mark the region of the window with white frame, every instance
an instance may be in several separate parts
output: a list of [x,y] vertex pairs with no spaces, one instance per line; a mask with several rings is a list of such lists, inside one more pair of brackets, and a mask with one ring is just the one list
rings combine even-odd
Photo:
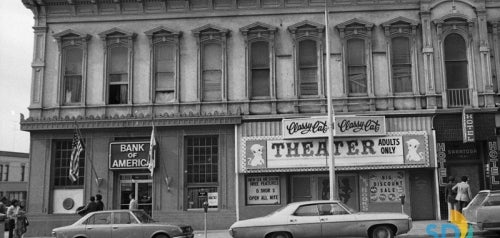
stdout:
[[402,17],[399,17],[382,24],[386,39],[387,48],[389,53],[387,54],[390,64],[390,76],[392,87],[392,93],[412,93],[417,82],[413,82],[416,77],[413,73],[413,70],[416,64],[415,60],[413,59],[416,46],[413,39],[415,40],[418,22],[413,20]]
[[132,101],[131,89],[132,81],[132,74],[133,44],[136,34],[124,31],[117,28],[112,29],[98,34],[105,43],[105,70],[106,74],[107,102],[109,104],[130,104]]
[[336,26],[339,31],[344,54],[344,67],[345,73],[344,75],[346,88],[345,93],[350,96],[364,96],[373,95],[373,72],[371,59],[372,55],[372,32],[373,24],[359,19],[353,19],[351,20]]
[[181,35],[181,32],[176,31],[163,27],[158,27],[156,28],[145,32],[149,39],[151,48],[152,76],[151,85],[152,83],[152,99],[154,103],[162,103],[179,102],[179,75],[178,71],[179,67],[179,60],[180,56],[179,51],[179,39]]
[[294,59],[296,67],[295,71],[296,93],[299,97],[307,97],[324,95],[323,88],[323,48],[324,26],[320,24],[308,21],[302,21],[287,28],[292,35],[294,46]]
[[62,104],[65,105],[81,104],[85,99],[85,93],[86,73],[85,73],[87,65],[87,44],[90,38],[90,35],[81,33],[71,30],[65,30],[65,31],[52,35],[57,40],[60,54],[59,57],[60,73],[61,95],[60,99]]
[[198,76],[198,98],[202,101],[227,101],[227,78],[226,74],[227,64],[227,38],[229,30],[208,24],[192,31],[197,41],[197,45],[200,50],[198,57],[200,60],[198,67],[199,71]]
[[247,66],[246,76],[247,86],[247,94],[250,99],[258,99],[275,98],[275,77],[274,73],[275,51],[275,36],[277,29],[276,27],[260,22],[256,22],[239,29],[245,39],[246,58]]

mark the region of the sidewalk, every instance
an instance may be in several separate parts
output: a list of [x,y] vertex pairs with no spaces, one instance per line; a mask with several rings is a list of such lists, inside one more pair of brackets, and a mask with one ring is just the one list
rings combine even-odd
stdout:
[[[429,220],[427,221],[413,221],[413,227],[409,233],[403,235],[397,236],[403,238],[421,238],[425,237],[428,238],[433,236],[427,234],[426,230],[427,226],[431,224],[435,224],[436,228],[432,230],[440,235],[438,236],[441,237],[441,226],[448,223],[447,221],[439,220],[440,221],[434,220]],[[227,230],[208,230],[206,238],[231,238]],[[474,237],[480,235],[492,235],[495,233],[490,232],[474,230]],[[198,230],[194,232],[196,238],[205,238],[204,230],[203,232]],[[455,235],[451,229],[446,229],[446,237],[455,237]],[[5,238],[8,238],[8,233],[5,233]],[[38,238],[51,238],[49,237],[35,237]],[[494,235],[490,237],[495,237]]]

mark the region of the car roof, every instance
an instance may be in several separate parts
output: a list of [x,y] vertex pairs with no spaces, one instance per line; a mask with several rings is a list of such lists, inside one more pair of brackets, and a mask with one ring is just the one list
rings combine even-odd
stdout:
[[311,201],[307,201],[295,202],[288,204],[291,205],[298,205],[296,206],[311,204],[328,203],[334,202],[339,203],[341,202],[338,200],[313,200]]
[[492,194],[490,193],[500,194],[500,190],[482,190],[478,192],[481,193],[489,193]]

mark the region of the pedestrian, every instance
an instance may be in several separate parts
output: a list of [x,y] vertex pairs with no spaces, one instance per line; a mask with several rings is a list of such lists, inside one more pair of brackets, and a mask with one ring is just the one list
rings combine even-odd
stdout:
[[82,216],[84,216],[89,213],[92,212],[97,211],[97,207],[98,207],[97,203],[95,201],[95,197],[91,195],[89,203],[86,204],[85,207],[79,210],[77,210],[77,213]]
[[466,207],[468,203],[471,199],[472,198],[472,194],[468,182],[468,177],[466,176],[462,176],[461,178],[462,182],[456,184],[452,189],[456,191],[457,193],[456,197],[457,203],[457,208],[459,212],[462,212],[462,209]]
[[95,197],[96,197],[97,211],[101,211],[104,210],[104,203],[102,201],[102,195],[100,194],[96,194]]
[[0,200],[0,213],[5,214],[6,214],[7,210],[7,199],[6,197],[2,197]]
[[7,214],[9,230],[9,238],[13,238],[13,231],[14,233],[16,219],[18,215],[20,209],[19,205],[19,201],[17,199],[13,199],[11,202],[11,204],[8,208],[7,210]]
[[134,193],[130,193],[129,195],[130,201],[129,206],[129,210],[133,210],[138,209],[138,204],[136,198],[135,200],[135,196]]
[[14,236],[14,238],[22,238],[24,233],[26,233],[27,229],[27,227],[29,224],[26,214],[23,208],[21,207],[16,218],[15,226],[13,234]]
[[448,182],[445,187],[445,196],[448,206],[448,222],[451,222],[455,220],[454,214],[451,210],[457,210],[457,204],[456,197],[457,193],[456,192],[453,188],[456,184],[455,180],[456,181],[454,176],[449,176],[448,181]]

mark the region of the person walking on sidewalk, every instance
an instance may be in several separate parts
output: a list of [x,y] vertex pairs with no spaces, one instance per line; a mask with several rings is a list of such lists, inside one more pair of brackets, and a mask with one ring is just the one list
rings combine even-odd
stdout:
[[28,220],[25,213],[26,213],[23,208],[21,208],[18,213],[18,215],[15,222],[14,237],[15,238],[22,238],[24,233],[26,233],[27,229],[27,227],[29,224]]
[[16,220],[20,209],[19,202],[17,199],[13,199],[11,202],[11,206],[9,206],[7,210],[7,214],[9,230],[9,238],[13,238],[13,234],[15,227]]
[[129,210],[133,210],[138,209],[138,203],[136,199],[135,200],[135,195],[136,194],[133,193],[129,194],[130,201],[129,206]]
[[457,208],[459,212],[462,212],[462,209],[466,207],[468,203],[471,199],[472,198],[472,194],[468,182],[468,177],[466,176],[462,176],[461,180],[463,181],[461,182],[456,184],[452,189],[457,191],[456,199],[457,201]]
[[457,193],[456,192],[453,188],[456,184],[454,176],[449,176],[448,181],[448,182],[445,187],[445,197],[447,201],[448,207],[448,222],[451,222],[455,220],[454,214],[451,210],[457,210],[457,202],[456,197]]

